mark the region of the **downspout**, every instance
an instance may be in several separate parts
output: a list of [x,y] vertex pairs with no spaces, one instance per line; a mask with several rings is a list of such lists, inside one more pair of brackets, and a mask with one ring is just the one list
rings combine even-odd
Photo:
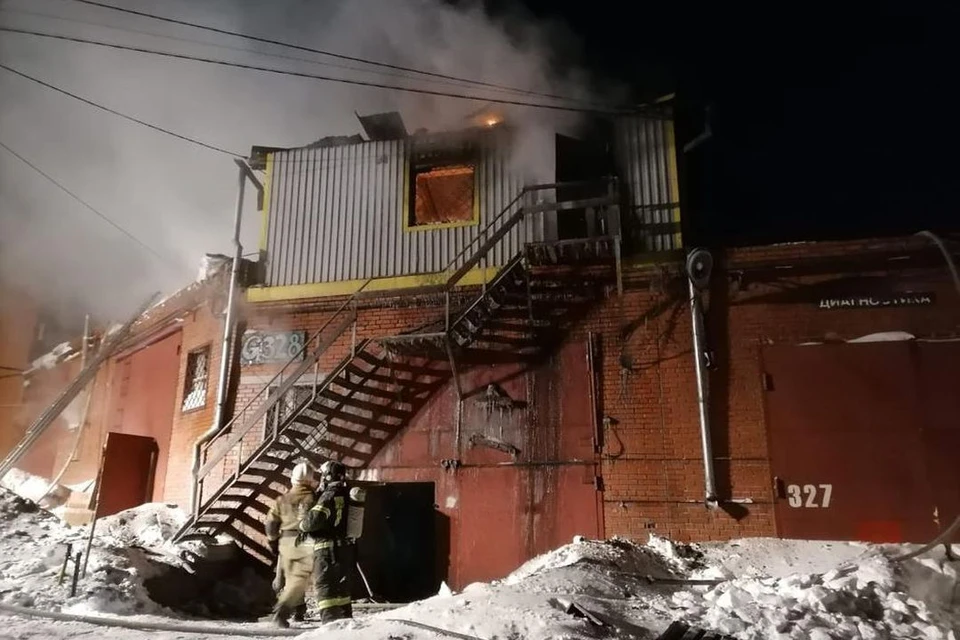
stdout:
[[688,257],[687,265],[693,344],[698,401],[700,429],[704,470],[705,505],[709,508],[715,508],[718,503],[716,487],[714,459],[712,447],[709,414],[709,387],[707,377],[704,348],[704,324],[699,288],[706,285],[712,265],[712,260],[707,252],[695,249]]
[[228,386],[229,366],[232,359],[232,341],[237,322],[235,300],[243,249],[240,239],[245,183],[249,169],[243,161],[235,160],[239,166],[233,241],[234,250],[223,329],[214,415],[211,425],[193,444],[192,459],[191,512],[195,517],[199,511],[200,492],[199,487],[199,472],[201,465],[203,447],[217,435],[222,427],[225,404]]

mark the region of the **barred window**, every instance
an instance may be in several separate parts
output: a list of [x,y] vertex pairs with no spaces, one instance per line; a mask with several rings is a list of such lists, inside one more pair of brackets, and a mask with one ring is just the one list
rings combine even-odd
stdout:
[[182,411],[188,411],[204,407],[206,402],[209,373],[209,366],[210,346],[188,352],[186,367]]
[[435,167],[414,172],[414,205],[410,222],[410,226],[471,222],[474,217],[474,182],[475,168],[472,164]]
[[[268,410],[265,416],[263,430],[264,439],[275,428],[283,424],[301,404],[313,395],[313,385],[295,385],[286,391],[283,398]],[[272,399],[278,391],[278,386],[271,386],[267,397]]]

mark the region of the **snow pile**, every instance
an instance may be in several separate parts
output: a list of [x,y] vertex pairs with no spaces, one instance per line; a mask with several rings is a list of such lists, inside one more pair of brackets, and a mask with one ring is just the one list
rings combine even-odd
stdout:
[[47,509],[51,509],[61,506],[69,499],[71,492],[69,488],[58,484],[51,487],[48,479],[25,472],[15,468],[7,472],[0,480],[0,487],[14,493]]
[[[958,563],[951,564],[942,556],[895,565],[888,558],[900,550],[867,544],[753,539],[701,545],[679,544],[653,536],[645,546],[622,540],[577,542],[531,560],[501,582],[468,585],[461,594],[444,594],[395,610],[360,619],[334,623],[303,636],[307,640],[371,640],[388,637],[437,638],[437,628],[488,640],[496,638],[595,638],[600,635],[654,639],[676,620],[743,639],[871,640],[880,639],[956,640],[960,614],[956,612]],[[608,627],[600,630],[593,622],[568,612],[571,601],[588,611]]]
[[69,592],[74,562],[69,562],[65,582],[59,586],[58,578],[69,544],[73,555],[85,551],[90,526],[70,528],[33,502],[0,490],[0,602],[23,606],[82,613],[98,612],[120,614],[160,612],[164,609],[150,599],[144,582],[163,573],[165,567],[177,567],[181,563],[169,540],[172,533],[170,524],[182,517],[169,515],[166,505],[149,505],[100,519],[87,564],[87,575],[79,580],[77,595],[71,598]]
[[187,520],[187,514],[174,505],[158,503],[150,503],[101,519],[97,524],[97,535],[102,541],[116,547],[146,547],[163,550],[176,555],[183,545],[175,545],[172,541],[173,536]]
[[933,640],[946,639],[952,624],[945,611],[909,595],[909,586],[902,582],[895,566],[877,550],[870,550],[856,562],[832,569],[822,574],[795,574],[783,577],[748,577],[731,580],[701,594],[691,590],[674,593],[672,602],[685,613],[680,617],[694,624],[734,635],[739,638],[764,639],[770,638],[827,640],[841,638],[913,638]]

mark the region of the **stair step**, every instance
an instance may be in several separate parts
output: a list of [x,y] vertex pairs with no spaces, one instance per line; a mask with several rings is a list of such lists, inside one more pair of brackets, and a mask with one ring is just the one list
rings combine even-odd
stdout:
[[270,471],[282,471],[288,463],[287,460],[266,454],[264,454],[257,457],[253,462],[253,464],[261,463],[264,464],[271,464],[277,468]]
[[401,386],[411,395],[417,395],[431,390],[430,385],[418,382],[414,382],[406,379],[377,373],[372,373],[364,371],[353,365],[348,365],[346,369],[353,374],[379,383],[397,386]]
[[326,429],[330,434],[344,438],[349,438],[354,440],[374,447],[382,445],[385,441],[379,438],[374,437],[369,434],[368,430],[360,431],[354,431],[338,425],[332,424]]
[[398,387],[398,391],[393,391],[384,389],[370,385],[366,385],[352,382],[345,382],[339,379],[334,384],[349,391],[363,393],[368,395],[395,402],[403,402],[403,387]]
[[442,377],[446,375],[446,370],[418,366],[392,360],[387,360],[379,358],[365,351],[361,351],[357,355],[358,358],[372,365],[385,368],[389,370],[417,375],[437,377]]
[[273,557],[268,549],[234,527],[228,527],[222,532],[236,540],[241,547],[251,550],[267,561]]
[[333,419],[350,424],[354,424],[369,428],[377,429],[387,431],[393,431],[397,429],[399,425],[361,416],[341,410],[326,409],[325,412],[328,419]]
[[262,532],[263,528],[263,522],[250,515],[245,509],[233,508],[225,508],[214,508],[207,510],[206,515],[216,516],[219,515],[226,516],[229,521],[237,521]]
[[382,404],[362,400],[354,396],[345,396],[325,389],[320,395],[325,398],[338,403],[371,412],[374,415],[384,415],[404,419],[409,418],[410,412],[395,408]]
[[[291,422],[291,425],[298,424],[311,428],[318,428],[321,424],[321,420],[301,413],[300,415]],[[321,410],[314,407],[318,406],[314,403],[307,408],[314,412],[318,412]]]
[[269,485],[250,481],[235,481],[226,491],[235,490],[253,490],[274,499],[281,497],[282,493]]
[[341,456],[341,459],[347,457],[356,459],[365,463],[372,459],[374,454],[370,453],[357,451],[353,449],[330,441],[324,440],[318,445],[321,447],[337,454]]
[[271,450],[279,450],[288,453],[296,453],[299,449],[295,446],[291,444],[285,443],[278,440],[269,445]]
[[491,344],[521,349],[528,348],[535,348],[539,346],[538,341],[534,338],[525,338],[505,336],[493,333],[485,333],[474,341],[474,344]]

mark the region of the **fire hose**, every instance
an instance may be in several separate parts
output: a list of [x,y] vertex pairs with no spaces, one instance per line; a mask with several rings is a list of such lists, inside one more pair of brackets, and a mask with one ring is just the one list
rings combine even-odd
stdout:
[[[258,627],[260,628],[226,627],[190,623],[182,624],[144,620],[129,620],[121,618],[85,615],[43,610],[0,603],[0,612],[19,616],[89,624],[97,626],[124,628],[141,631],[165,631],[213,635],[253,637],[291,637],[298,636],[322,627],[307,627],[283,629]],[[440,635],[456,638],[460,640],[484,640],[475,636],[452,631],[410,620],[392,618],[385,621],[408,625]]]
[[43,610],[0,603],[0,613],[37,618],[42,618],[60,621],[80,622],[100,626],[117,627],[145,631],[165,631],[230,636],[263,637],[290,637],[300,635],[312,629],[310,628],[291,629],[269,628],[229,628],[210,625],[194,624],[182,624],[143,620],[128,620],[121,618],[105,617],[75,614]]

